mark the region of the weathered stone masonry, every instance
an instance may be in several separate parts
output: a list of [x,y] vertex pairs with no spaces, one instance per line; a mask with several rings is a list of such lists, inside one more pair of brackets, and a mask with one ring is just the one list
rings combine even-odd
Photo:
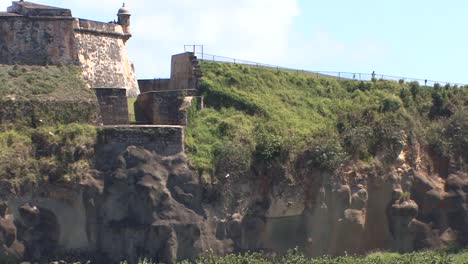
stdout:
[[138,81],[141,93],[138,97],[136,104],[136,116],[137,122],[148,124],[177,125],[187,126],[187,115],[186,110],[191,104],[193,96],[195,96],[198,88],[198,84],[201,73],[196,56],[190,52],[179,54],[172,56],[171,71],[171,79],[160,79],[140,80]]
[[143,146],[148,150],[153,151],[159,155],[168,156],[174,155],[184,151],[184,144],[183,140],[184,136],[183,127],[179,126],[129,126],[123,127],[105,126],[98,129],[98,151],[104,150],[104,152],[112,149],[116,151],[124,151],[129,146]]
[[128,106],[126,94],[126,90],[121,88],[95,88],[95,92],[99,103],[100,113],[101,118],[104,125],[121,125],[129,123],[128,112]]
[[[129,124],[127,96],[135,96],[139,93],[138,84],[136,80],[133,67],[128,59],[125,44],[130,37],[130,13],[124,5],[118,12],[118,23],[105,23],[72,17],[72,12],[68,9],[46,6],[24,1],[16,1],[4,12],[0,12],[0,64],[14,64],[51,65],[72,64],[78,65],[82,68],[83,78],[90,88],[95,90],[100,108],[101,124],[106,125],[114,125],[117,132],[120,128],[120,133],[114,133],[105,138],[111,138],[115,135],[124,135],[128,132],[126,128]],[[179,126],[187,126],[187,115],[186,110],[190,105],[198,87],[198,81],[201,75],[196,56],[191,52],[174,55],[171,62],[171,79],[145,80],[139,80],[141,94],[136,103],[136,118],[138,124],[153,125],[164,125],[160,128],[152,127],[141,128],[143,130],[174,130],[170,125]],[[176,134],[177,146],[183,143],[183,133]],[[154,140],[168,140],[167,135],[163,133],[158,134],[163,138]],[[131,134],[135,134],[138,129],[133,127]],[[183,147],[172,148],[178,151],[182,151]]]
[[129,19],[130,15],[124,7],[119,10],[119,20],[120,24],[100,22],[73,18],[71,10],[41,5],[25,1],[15,2],[4,12],[0,12],[0,64],[20,64],[41,65],[78,64],[83,70],[83,77],[90,88],[127,88],[127,95],[135,97],[138,93],[138,87],[133,67],[129,61],[124,44],[131,36],[129,29]]

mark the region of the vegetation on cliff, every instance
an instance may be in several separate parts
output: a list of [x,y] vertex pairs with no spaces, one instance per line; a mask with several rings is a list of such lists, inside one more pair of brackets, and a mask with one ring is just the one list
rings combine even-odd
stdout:
[[95,127],[85,124],[74,123],[70,124],[53,126],[44,126],[36,129],[8,130],[0,132],[0,182],[4,187],[13,191],[18,191],[28,186],[32,186],[43,183],[64,182],[76,181],[83,177],[88,173],[94,153],[93,148],[96,136]]
[[407,83],[382,80],[367,82],[319,77],[306,73],[243,65],[202,61],[201,66],[204,76],[201,82],[201,93],[204,97],[206,109],[190,113],[189,124],[186,133],[187,150],[194,166],[211,174],[222,175],[226,173],[241,174],[249,170],[251,163],[257,161],[268,162],[276,160],[286,161],[293,160],[299,153],[307,153],[311,164],[319,168],[333,170],[347,160],[359,160],[370,163],[379,155],[381,161],[395,159],[404,144],[428,146],[435,155],[448,159],[456,169],[464,169],[467,161],[468,135],[468,87],[444,86],[424,87],[415,82]]
[[31,184],[38,184],[44,182],[71,181],[79,178],[86,174],[89,168],[93,153],[93,147],[96,136],[95,128],[88,124],[93,122],[96,116],[97,110],[96,98],[92,90],[88,89],[82,80],[80,69],[75,66],[22,66],[0,65],[0,181],[3,186],[12,191],[16,191]]

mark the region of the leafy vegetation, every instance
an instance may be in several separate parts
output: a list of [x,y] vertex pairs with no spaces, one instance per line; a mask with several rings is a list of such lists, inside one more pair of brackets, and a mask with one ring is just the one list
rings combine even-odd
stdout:
[[89,171],[93,154],[93,147],[96,137],[96,130],[94,126],[76,123],[62,125],[42,127],[36,129],[8,130],[0,133],[0,181],[2,185],[9,188],[13,191],[19,190],[23,187],[29,184],[35,185],[48,182],[76,182],[86,175]]
[[[278,257],[271,257],[261,253],[230,254],[225,256],[220,256],[208,255],[199,257],[194,262],[186,261],[180,262],[180,264],[188,264],[192,263],[197,264],[320,264],[408,264],[417,264],[421,263],[442,264],[464,264],[468,263],[468,251],[453,252],[437,251],[430,251],[404,254],[385,252],[375,252],[365,256],[350,256],[332,257],[326,256],[315,258],[309,258],[297,250],[290,250],[286,255]],[[157,264],[146,258],[139,260],[138,264]],[[120,262],[124,264],[128,262]]]
[[448,158],[460,169],[466,168],[468,143],[467,135],[468,127],[468,87],[422,87],[416,82],[409,83],[379,80],[368,82],[317,77],[313,74],[234,64],[202,61],[201,66],[204,76],[201,81],[201,93],[204,97],[205,109],[191,114],[186,132],[186,146],[191,161],[195,167],[207,174],[223,174],[228,170],[232,173],[244,173],[252,163],[292,160],[300,153],[308,152],[312,165],[332,171],[347,160],[370,161],[380,153],[389,161],[395,158],[405,144],[424,143],[439,156]]
[[4,187],[13,191],[19,190],[23,187],[47,182],[76,181],[85,176],[89,172],[93,153],[93,147],[96,137],[96,131],[94,127],[88,124],[94,122],[97,111],[97,102],[93,91],[86,86],[82,79],[80,68],[72,65],[60,66],[52,66],[0,65],[0,181]]

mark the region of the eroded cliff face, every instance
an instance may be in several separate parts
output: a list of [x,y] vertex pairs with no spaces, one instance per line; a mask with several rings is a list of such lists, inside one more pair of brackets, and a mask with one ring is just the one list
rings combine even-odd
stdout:
[[239,197],[248,197],[249,203],[242,205],[241,201],[234,210],[241,212],[243,233],[252,235],[233,240],[240,250],[248,250],[252,248],[283,252],[293,247],[299,246],[311,256],[353,254],[359,254],[374,250],[388,250],[406,252],[428,248],[438,248],[451,244],[459,244],[466,245],[468,217],[467,202],[468,174],[462,171],[452,172],[446,177],[433,172],[433,164],[427,161],[427,154],[418,147],[414,149],[406,147],[402,148],[398,157],[393,158],[382,155],[380,160],[371,165],[349,163],[336,172],[332,173],[306,166],[307,157],[299,157],[294,168],[272,166],[261,172],[243,193],[242,184],[237,191],[242,193]]
[[170,263],[185,259],[192,259],[209,249],[217,254],[241,251],[261,250],[281,253],[293,247],[299,247],[310,255],[363,253],[376,249],[395,250],[404,252],[426,248],[436,248],[452,243],[467,244],[468,224],[467,202],[468,176],[465,171],[451,172],[446,178],[434,172],[424,150],[403,148],[398,156],[385,163],[377,161],[374,165],[346,164],[339,172],[327,172],[307,165],[307,154],[298,157],[295,164],[265,163],[257,164],[247,176],[226,175],[214,184],[206,183],[189,168],[184,152],[168,155],[159,155],[153,150],[144,146],[130,145],[124,148],[110,144],[97,146],[95,167],[78,185],[51,184],[25,190],[20,194],[3,193],[0,214],[0,254],[5,261],[32,260],[50,261],[68,255],[75,259],[116,262],[126,259],[133,263],[141,256],[148,256],[159,262]]
[[185,155],[181,153],[170,156],[161,156],[143,147],[129,146],[124,149],[110,145],[96,147],[96,153],[103,158],[96,161],[96,168],[78,185],[71,186],[49,185],[17,195],[11,194],[5,197],[0,224],[2,238],[0,242],[2,244],[1,255],[14,261],[23,260],[52,260],[56,256],[73,253],[75,258],[111,262],[126,260],[134,262],[141,256],[151,256],[158,262],[173,263],[177,260],[192,259],[207,249],[211,249],[220,254],[232,251],[231,241],[216,240],[213,222],[207,218],[202,204],[203,187],[188,167]]

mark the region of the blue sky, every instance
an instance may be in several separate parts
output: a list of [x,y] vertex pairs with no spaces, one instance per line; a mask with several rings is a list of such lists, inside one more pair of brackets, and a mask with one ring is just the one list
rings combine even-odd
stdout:
[[[203,44],[207,53],[301,69],[311,70],[377,73],[451,82],[468,83],[465,63],[468,59],[467,45],[468,1],[457,0],[437,1],[404,0],[383,1],[357,0],[353,1],[337,0],[320,1],[302,0],[176,0],[167,1],[127,0],[127,5],[132,11],[132,32],[134,36],[128,43],[128,53],[136,68],[138,78],[151,78],[168,77],[171,54],[183,52],[183,44]],[[116,20],[115,14],[123,2],[112,0],[34,0],[42,4],[71,8],[74,16],[102,21]],[[5,10],[11,1],[0,0],[0,10]]]

